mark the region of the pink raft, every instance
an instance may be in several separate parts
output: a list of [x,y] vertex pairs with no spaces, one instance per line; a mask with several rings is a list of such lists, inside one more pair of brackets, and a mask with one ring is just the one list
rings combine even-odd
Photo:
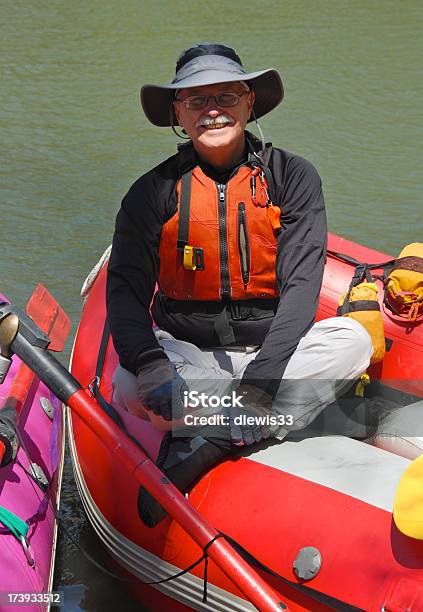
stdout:
[[[49,608],[49,597],[45,594],[52,591],[52,585],[57,533],[56,513],[58,509],[64,456],[64,426],[62,405],[51,393],[45,385],[27,371],[18,357],[14,355],[12,364],[0,389],[0,420],[7,415],[16,414],[16,427],[20,441],[19,449],[15,458],[5,466],[4,447],[1,443],[3,464],[0,468],[0,610],[13,612],[17,610],[41,611]],[[25,522],[28,527],[25,537],[20,534],[26,529]],[[0,293],[0,301],[7,301]],[[19,395],[24,401],[16,401]],[[27,605],[21,603],[30,600]]]

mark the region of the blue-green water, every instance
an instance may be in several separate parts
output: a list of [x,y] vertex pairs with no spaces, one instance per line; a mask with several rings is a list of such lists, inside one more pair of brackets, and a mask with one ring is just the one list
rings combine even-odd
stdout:
[[[286,93],[284,103],[260,122],[268,140],[312,160],[323,177],[330,231],[395,255],[405,243],[423,240],[421,193],[422,181],[422,112],[423,82],[421,73],[423,8],[419,1],[305,0],[294,3],[271,0],[253,4],[238,1],[205,3],[131,0],[111,1],[2,0],[0,4],[0,156],[0,204],[3,251],[1,261],[1,290],[22,306],[37,282],[44,282],[77,324],[81,306],[78,295],[82,281],[111,240],[115,216],[124,192],[138,176],[175,151],[175,137],[170,130],[150,126],[139,108],[140,84],[167,82],[172,77],[178,52],[196,42],[215,40],[236,47],[248,71],[273,66],[281,71]],[[57,563],[57,585],[66,585],[67,610],[105,610],[133,606],[109,579],[91,567],[74,545],[62,539]],[[92,550],[94,545],[89,535],[67,463],[63,499],[65,511],[74,518],[66,523],[75,537]]]

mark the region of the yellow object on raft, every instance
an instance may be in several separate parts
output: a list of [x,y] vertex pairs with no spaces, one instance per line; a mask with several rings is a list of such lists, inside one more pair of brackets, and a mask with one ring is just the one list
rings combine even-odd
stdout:
[[411,463],[405,471],[400,480],[396,493],[394,501],[393,517],[395,524],[401,533],[416,539],[423,540],[423,454]]
[[188,245],[184,247],[183,258],[183,265],[185,269],[196,271],[195,256],[194,247]]
[[[363,282],[351,288],[349,292],[345,293],[339,301],[338,315],[346,316],[354,319],[360,323],[367,331],[371,337],[373,346],[373,353],[370,363],[373,364],[381,361],[384,357],[386,348],[385,342],[383,322],[378,301],[378,288],[376,284],[372,283]],[[344,303],[348,295],[348,303]]]
[[413,243],[404,247],[395,263],[394,268],[388,276],[386,283],[386,297],[387,305],[397,314],[404,316],[413,322],[423,311],[423,243]]

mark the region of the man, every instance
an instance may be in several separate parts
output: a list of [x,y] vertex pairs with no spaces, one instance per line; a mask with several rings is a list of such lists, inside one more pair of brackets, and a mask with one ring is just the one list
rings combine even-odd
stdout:
[[[373,350],[368,333],[353,319],[335,318],[313,325],[322,280],[327,234],[321,179],[312,165],[300,157],[265,144],[245,130],[247,123],[268,113],[282,101],[284,91],[279,74],[273,68],[247,74],[234,50],[222,45],[206,43],[187,49],[178,59],[174,81],[164,86],[146,85],[141,90],[142,107],[148,119],[156,126],[179,126],[190,140],[178,153],[137,180],[126,195],[117,218],[108,275],[107,298],[108,317],[120,364],[114,378],[114,400],[141,417],[147,414],[158,427],[182,417],[188,390],[223,396],[236,389],[238,395],[225,410],[228,427],[198,431],[167,441],[160,454],[159,467],[183,490],[205,470],[239,445],[256,443],[267,437],[283,437],[290,431],[305,427],[367,368]],[[148,494],[141,489],[139,507],[142,519],[152,526],[164,515]],[[245,416],[276,416],[276,422],[240,419]],[[149,307],[157,281],[158,287],[151,310],[159,329],[154,331]]]

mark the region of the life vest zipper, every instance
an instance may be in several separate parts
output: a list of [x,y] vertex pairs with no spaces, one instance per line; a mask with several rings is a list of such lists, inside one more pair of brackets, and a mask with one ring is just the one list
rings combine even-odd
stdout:
[[242,277],[244,285],[244,289],[247,289],[250,275],[250,248],[246,215],[245,203],[241,201],[238,205],[238,244],[240,263]]
[[219,245],[220,267],[220,276],[221,284],[220,293],[222,298],[230,297],[230,283],[229,274],[228,251],[228,247],[226,221],[226,185],[222,184],[216,183],[218,194],[218,212],[219,234]]

